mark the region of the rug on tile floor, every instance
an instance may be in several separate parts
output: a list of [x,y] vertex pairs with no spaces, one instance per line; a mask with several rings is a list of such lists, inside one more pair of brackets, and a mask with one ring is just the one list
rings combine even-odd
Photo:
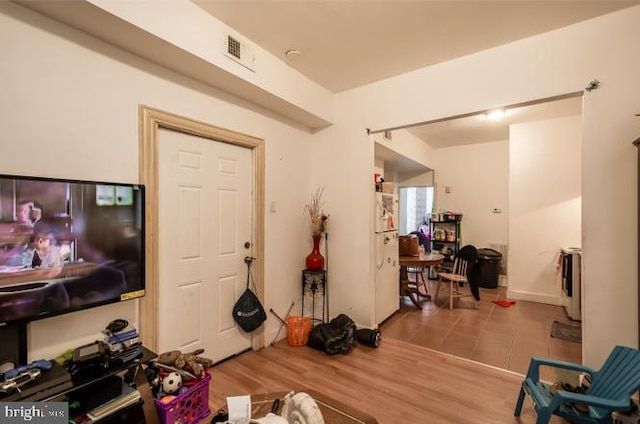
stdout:
[[560,339],[577,343],[581,343],[582,337],[581,325],[569,324],[554,321],[552,328],[551,336]]

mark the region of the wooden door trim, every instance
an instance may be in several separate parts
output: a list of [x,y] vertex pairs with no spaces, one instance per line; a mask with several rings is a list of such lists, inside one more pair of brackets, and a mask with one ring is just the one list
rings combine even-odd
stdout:
[[[159,211],[158,186],[158,132],[160,128],[172,130],[204,138],[216,142],[222,142],[251,149],[254,174],[252,185],[252,195],[253,209],[252,213],[253,229],[253,252],[256,257],[253,266],[256,293],[264,305],[264,193],[265,153],[264,140],[157,109],[144,105],[139,105],[139,182],[145,186],[146,197],[145,230],[146,295],[139,302],[139,331],[141,340],[146,347],[154,351],[158,350],[159,328],[159,280],[158,263],[159,247],[158,242],[159,227],[158,215]],[[252,349],[257,350],[264,346],[264,325],[252,333]]]

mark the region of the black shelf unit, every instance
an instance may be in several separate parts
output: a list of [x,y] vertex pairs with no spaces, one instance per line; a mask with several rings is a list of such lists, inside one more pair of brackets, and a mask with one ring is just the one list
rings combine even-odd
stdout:
[[[56,386],[50,386],[40,391],[38,385],[44,387],[43,380],[37,380],[26,384],[20,389],[29,396],[23,401],[35,402],[43,401],[50,402],[58,402],[73,398],[79,394],[96,391],[108,378],[118,375],[124,375],[124,380],[133,384],[133,380],[137,372],[145,372],[140,367],[156,358],[157,354],[142,346],[142,355],[139,357],[124,364],[120,363],[111,363],[105,373],[98,377],[88,378],[82,380],[74,379],[66,379],[67,383]],[[103,423],[118,423],[123,422],[141,424],[146,423],[142,406],[144,402],[141,398],[138,402],[118,410],[99,421]],[[21,396],[11,395],[0,396],[0,402],[7,401],[23,402]],[[63,367],[54,364],[54,369],[61,370],[65,373],[69,373]],[[48,378],[46,372],[41,378]],[[56,378],[60,378],[59,371]]]
[[[73,399],[79,393],[83,391],[95,392],[97,387],[103,384],[107,379],[117,375],[122,376],[124,381],[128,384],[135,385],[135,377],[137,372],[145,372],[141,367],[158,357],[156,353],[142,346],[142,355],[135,359],[124,364],[116,362],[110,364],[106,373],[96,378],[89,378],[81,381],[75,380],[71,388],[55,395],[48,397],[47,401],[59,401],[66,398]],[[143,408],[144,402],[144,396],[141,392],[142,397],[139,401],[126,407],[117,410],[99,421],[106,424],[113,423],[125,422],[133,424],[145,424],[146,420]]]
[[445,258],[439,269],[451,270],[453,266],[453,261],[461,246],[461,228],[462,214],[444,214],[433,214],[429,224],[430,226],[430,245],[431,251],[438,251],[447,250],[444,254]]
[[56,394],[44,400],[52,400],[56,398],[78,390],[86,389],[90,389],[94,384],[98,384],[102,381],[114,375],[134,369],[139,366],[147,363],[158,357],[157,354],[148,349],[143,346],[141,351],[143,351],[141,356],[124,364],[116,363],[110,364],[109,368],[105,374],[99,377],[73,381],[73,387],[69,388],[69,389]]

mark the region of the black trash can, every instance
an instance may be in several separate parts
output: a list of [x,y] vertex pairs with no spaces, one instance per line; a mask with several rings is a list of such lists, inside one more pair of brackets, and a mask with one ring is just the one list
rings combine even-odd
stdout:
[[483,288],[497,288],[498,283],[500,263],[502,258],[502,254],[495,250],[487,248],[478,249],[478,285]]

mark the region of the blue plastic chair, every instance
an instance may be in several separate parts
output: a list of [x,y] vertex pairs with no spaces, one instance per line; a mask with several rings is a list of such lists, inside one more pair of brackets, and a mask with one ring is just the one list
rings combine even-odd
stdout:
[[[525,394],[529,394],[533,400],[537,417],[536,424],[548,423],[553,415],[560,416],[574,423],[612,423],[612,411],[629,411],[632,407],[631,396],[640,389],[640,350],[622,346],[615,346],[600,370],[595,371],[585,366],[569,362],[532,357],[527,375],[522,385],[514,413],[515,417],[520,415]],[[547,366],[591,374],[591,384],[584,394],[562,390],[552,393],[550,384],[540,381],[539,376],[540,366]]]

